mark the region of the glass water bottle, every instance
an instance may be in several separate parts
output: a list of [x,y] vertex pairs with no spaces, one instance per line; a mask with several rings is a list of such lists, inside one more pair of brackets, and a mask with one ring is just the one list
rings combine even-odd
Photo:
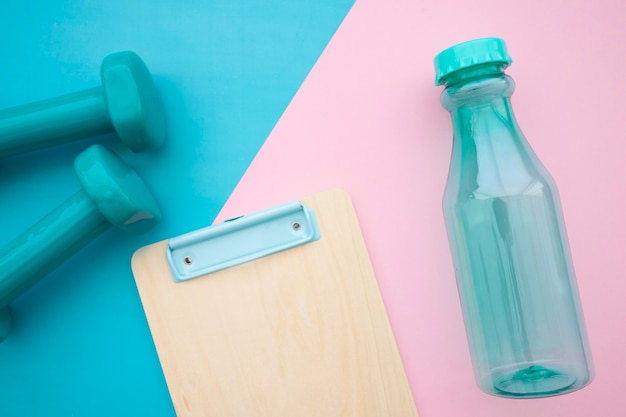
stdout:
[[513,115],[510,98],[514,90],[514,81],[503,72],[511,62],[504,41],[496,37],[464,42],[443,51],[435,57],[436,84],[445,86],[440,102],[451,114],[453,129],[453,147],[449,175],[444,196],[444,213],[473,365],[478,386],[485,392],[498,396],[518,398],[543,397],[571,392],[588,384],[592,377],[592,364],[575,277],[556,185],[525,139]]

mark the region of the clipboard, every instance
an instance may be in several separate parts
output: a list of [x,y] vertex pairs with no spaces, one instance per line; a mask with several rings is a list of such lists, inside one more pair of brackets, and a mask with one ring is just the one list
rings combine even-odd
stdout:
[[141,248],[133,255],[132,269],[176,412],[179,417],[309,417],[417,417],[416,409],[350,197],[341,190],[331,190],[316,195]]

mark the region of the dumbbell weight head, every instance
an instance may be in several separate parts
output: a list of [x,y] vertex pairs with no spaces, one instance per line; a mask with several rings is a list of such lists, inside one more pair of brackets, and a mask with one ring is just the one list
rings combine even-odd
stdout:
[[94,145],[78,155],[74,163],[76,173],[84,191],[107,221],[125,231],[133,233],[143,233],[155,225],[160,219],[160,210],[153,196],[137,173],[122,161],[119,157],[100,145]]
[[104,99],[113,126],[123,142],[134,152],[157,149],[164,141],[166,132],[165,119],[162,104],[150,73],[144,62],[135,52],[125,51],[108,55],[103,61],[101,67],[101,77]]

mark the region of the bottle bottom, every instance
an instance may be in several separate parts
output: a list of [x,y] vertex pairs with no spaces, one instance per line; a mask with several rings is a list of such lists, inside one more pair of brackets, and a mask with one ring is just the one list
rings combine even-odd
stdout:
[[528,367],[502,376],[495,380],[494,385],[496,395],[524,398],[525,397],[542,397],[562,394],[581,387],[576,385],[576,377],[562,372],[544,367],[540,365],[533,365]]

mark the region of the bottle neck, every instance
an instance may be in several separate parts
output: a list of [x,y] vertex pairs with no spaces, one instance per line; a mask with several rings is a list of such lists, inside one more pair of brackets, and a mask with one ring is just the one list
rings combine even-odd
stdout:
[[[466,77],[453,84],[447,86],[441,96],[442,105],[451,113],[455,142],[459,140],[481,141],[501,138],[514,139],[519,129],[515,120],[510,100],[515,87],[513,80],[501,72],[492,72],[488,74],[481,72],[482,76],[478,77],[478,73],[474,73],[457,75],[459,77],[466,75]],[[502,134],[502,129],[506,130],[510,134]],[[495,70],[495,68],[483,68],[483,70]],[[501,135],[493,135],[497,130]]]
[[481,197],[511,195],[523,192],[538,178],[537,170],[539,165],[516,122],[511,105],[510,98],[514,90],[514,81],[501,71],[481,72],[459,74],[457,82],[448,84],[441,97],[442,105],[451,112],[454,142],[451,165],[451,182],[458,182],[458,186],[466,193]]
[[474,82],[484,79],[504,76],[505,64],[501,63],[487,63],[485,64],[477,65],[454,71],[448,74],[440,80],[440,83],[446,87],[446,88]]
[[512,78],[504,74],[503,69],[501,65],[487,65],[483,66],[472,67],[449,74],[444,81],[446,87],[441,96],[441,102],[444,107],[454,115],[455,111],[461,108],[470,109],[476,109],[482,106],[498,104],[503,105],[510,108],[510,98],[513,93],[515,88],[515,84]]

